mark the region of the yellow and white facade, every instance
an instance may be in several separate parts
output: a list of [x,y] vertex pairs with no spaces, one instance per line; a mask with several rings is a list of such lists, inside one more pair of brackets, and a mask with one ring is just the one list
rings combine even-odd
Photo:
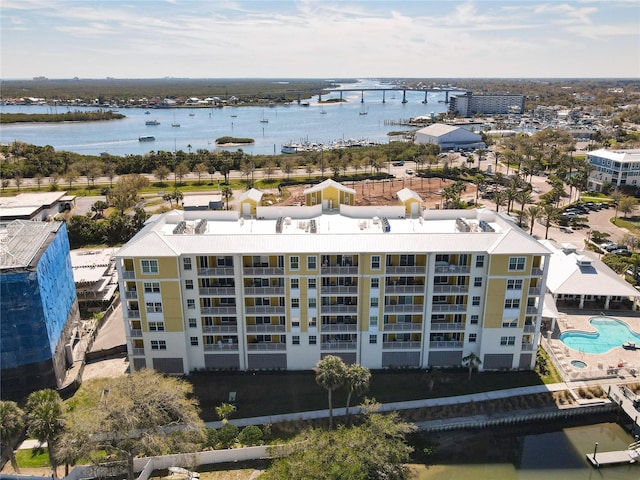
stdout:
[[[131,368],[152,368],[166,373],[185,374],[197,369],[272,369],[309,370],[326,354],[341,356],[347,363],[357,362],[372,369],[410,367],[418,368],[460,366],[462,357],[474,352],[482,361],[481,370],[534,368],[550,251],[502,215],[486,210],[434,210],[411,215],[404,206],[353,206],[350,192],[341,191],[335,202],[325,202],[327,196],[314,190],[315,205],[256,207],[255,215],[243,216],[241,211],[172,211],[152,218],[141,232],[119,250],[116,256]],[[335,184],[326,184],[335,193]]]

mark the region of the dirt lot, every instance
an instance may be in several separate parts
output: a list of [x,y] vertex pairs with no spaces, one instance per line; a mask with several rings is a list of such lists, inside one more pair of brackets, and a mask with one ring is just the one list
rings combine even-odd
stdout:
[[[355,204],[359,206],[376,205],[398,205],[396,193],[404,188],[408,188],[416,192],[423,200],[423,206],[427,209],[432,209],[440,205],[442,189],[454,182],[437,178],[427,178],[409,177],[405,179],[395,179],[382,181],[346,182],[342,185],[356,190]],[[286,205],[304,205],[304,199],[303,190],[309,188],[309,184],[304,186],[286,187],[291,195],[281,204]],[[463,193],[463,199],[475,199],[475,186],[467,183],[467,191]]]

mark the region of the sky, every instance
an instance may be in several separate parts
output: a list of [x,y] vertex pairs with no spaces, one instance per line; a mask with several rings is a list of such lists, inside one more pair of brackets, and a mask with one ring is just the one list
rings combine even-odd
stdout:
[[640,0],[386,0],[285,0],[281,1],[261,0],[0,0],[0,78],[9,79],[43,76],[50,78],[323,78],[587,78],[640,78]]

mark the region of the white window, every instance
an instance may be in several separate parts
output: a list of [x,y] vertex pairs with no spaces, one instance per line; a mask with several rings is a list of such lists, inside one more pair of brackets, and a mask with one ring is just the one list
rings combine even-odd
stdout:
[[189,290],[193,290],[194,288],[194,284],[193,280],[185,280],[185,289]]
[[298,270],[299,268],[299,257],[297,256],[291,256],[290,259],[290,269],[293,270]]
[[371,268],[374,269],[380,269],[380,256],[378,255],[373,255],[371,258]]
[[307,279],[308,289],[316,289],[317,281],[316,283],[316,278],[309,278]]
[[299,304],[300,301],[299,298],[292,298],[291,301],[291,308],[299,308],[300,305]]
[[164,326],[164,322],[148,322],[150,332],[151,331],[163,331],[165,330]]
[[478,255],[476,258],[476,267],[480,268],[484,267],[484,259],[485,259],[484,255]]
[[146,302],[146,309],[147,313],[161,313],[162,311],[162,303],[160,302]]
[[309,345],[316,345],[317,341],[317,337],[314,335],[310,335],[309,338]]
[[307,266],[308,270],[316,270],[317,266],[317,257],[315,256],[311,256],[307,257]]
[[482,277],[475,277],[474,280],[474,286],[477,287],[481,287],[482,285]]
[[194,336],[190,337],[190,342],[191,346],[198,346],[199,343],[198,338],[197,336]]
[[141,260],[141,262],[142,272],[146,274],[157,274],[158,272],[158,264],[157,260]]
[[294,317],[293,319],[292,317],[292,327],[295,328],[300,328],[300,323],[299,318]]
[[192,270],[192,262],[190,257],[184,257],[183,260],[183,269],[186,270]]
[[316,301],[316,297],[309,297],[308,300],[308,308],[313,309],[311,308],[316,308],[317,304]]
[[502,336],[500,341],[500,345],[503,346],[511,346],[515,345],[515,336]]
[[473,296],[472,299],[472,305],[475,306],[479,306],[480,304],[480,296]]
[[520,299],[506,299],[505,301],[504,308],[507,309],[513,309],[520,308]]
[[371,297],[370,302],[370,306],[373,307],[378,307],[379,303],[379,298],[377,297]]
[[188,319],[189,327],[192,328],[197,328],[197,319],[195,318],[190,318]]
[[502,323],[502,327],[505,328],[517,328],[518,326],[518,319],[503,319]]
[[292,338],[292,344],[295,345],[300,345],[300,336],[298,335],[293,335]]
[[475,343],[477,340],[477,334],[473,333],[472,333],[470,334],[469,335],[469,343]]
[[152,340],[151,343],[151,349],[154,350],[166,350],[166,341],[162,340]]
[[144,292],[147,293],[159,293],[160,291],[160,283],[158,282],[144,282]]
[[525,257],[510,257],[509,260],[509,271],[524,271],[525,267],[526,259]]
[[507,282],[507,290],[522,290],[523,280],[521,279],[508,279]]
[[370,283],[372,289],[376,289],[379,288],[379,283],[380,279],[377,277],[373,277],[375,278],[371,278]]
[[291,289],[299,289],[299,279],[297,278],[292,278],[290,281],[291,285]]
[[309,325],[309,327],[316,327],[317,323],[317,321],[316,317],[309,317],[308,323]]
[[370,335],[369,338],[369,343],[372,344],[377,344],[377,335]]
[[187,299],[187,309],[192,310],[190,309],[195,309],[196,307],[195,303],[195,299]]
[[370,316],[370,321],[369,319],[370,326],[377,326],[378,322],[378,316]]
[[478,324],[479,318],[479,316],[477,315],[471,315],[470,320],[470,324]]

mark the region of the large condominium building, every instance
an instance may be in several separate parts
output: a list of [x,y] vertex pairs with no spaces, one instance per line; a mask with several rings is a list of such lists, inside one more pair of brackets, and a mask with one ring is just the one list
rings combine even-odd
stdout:
[[422,210],[420,197],[405,189],[399,193],[397,206],[354,206],[355,191],[329,180],[305,191],[305,206],[258,206],[260,195],[244,195],[239,211],[197,212],[172,211],[152,218],[142,230],[116,254],[130,362],[134,369],[151,368],[168,373],[185,374],[196,369],[310,369],[327,354],[338,355],[348,363],[356,362],[373,369],[396,367],[460,366],[463,357],[472,352],[482,359],[482,369],[532,369],[535,363],[548,261],[550,251],[515,225],[510,219],[490,210]]
[[518,94],[475,94],[468,92],[465,94],[452,96],[449,105],[449,112],[467,117],[476,114],[499,114],[520,113],[524,113],[525,99],[524,95]]
[[615,188],[628,185],[629,186],[640,187],[640,150],[614,150],[600,149],[587,153],[587,159],[593,168],[589,175],[587,188],[592,190],[599,191],[603,190],[603,185],[607,184]]

